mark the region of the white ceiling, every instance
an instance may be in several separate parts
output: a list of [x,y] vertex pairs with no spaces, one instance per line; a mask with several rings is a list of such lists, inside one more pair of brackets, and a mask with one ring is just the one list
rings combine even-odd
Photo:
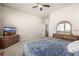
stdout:
[[35,3],[4,3],[3,5],[7,7],[8,7],[21,10],[22,11],[30,13],[41,17],[46,18],[48,17],[50,13],[56,11],[60,9],[68,6],[72,4],[68,3],[41,3],[43,4],[47,4],[51,6],[49,8],[45,7],[43,7],[43,11],[39,11],[41,10],[37,7],[38,8],[31,8],[37,4]]

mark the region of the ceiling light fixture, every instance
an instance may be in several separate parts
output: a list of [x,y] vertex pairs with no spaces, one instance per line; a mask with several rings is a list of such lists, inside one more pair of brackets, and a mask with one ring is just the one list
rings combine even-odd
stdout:
[[36,5],[31,8],[34,8],[39,7],[40,9],[41,12],[42,10],[42,8],[45,7],[50,7],[50,5],[43,4],[37,3],[36,4]]

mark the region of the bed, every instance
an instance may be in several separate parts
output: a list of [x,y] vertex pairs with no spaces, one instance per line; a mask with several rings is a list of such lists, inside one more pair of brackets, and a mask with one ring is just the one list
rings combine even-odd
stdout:
[[37,41],[31,42],[29,42],[24,45],[24,49],[23,54],[25,56],[73,56],[74,54],[70,52],[68,52],[67,47],[68,44],[72,42],[64,40],[59,39],[46,37],[47,38],[42,38]]

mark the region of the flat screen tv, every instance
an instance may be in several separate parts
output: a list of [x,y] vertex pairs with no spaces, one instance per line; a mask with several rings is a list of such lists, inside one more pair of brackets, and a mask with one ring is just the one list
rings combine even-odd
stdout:
[[4,32],[16,32],[16,28],[14,27],[5,27],[3,28]]

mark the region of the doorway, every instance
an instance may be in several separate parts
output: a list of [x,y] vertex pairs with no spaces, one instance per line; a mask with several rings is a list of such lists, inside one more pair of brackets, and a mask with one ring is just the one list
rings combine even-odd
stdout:
[[49,25],[47,23],[45,26],[46,31],[45,32],[45,36],[48,37],[49,35],[49,29],[48,31]]

